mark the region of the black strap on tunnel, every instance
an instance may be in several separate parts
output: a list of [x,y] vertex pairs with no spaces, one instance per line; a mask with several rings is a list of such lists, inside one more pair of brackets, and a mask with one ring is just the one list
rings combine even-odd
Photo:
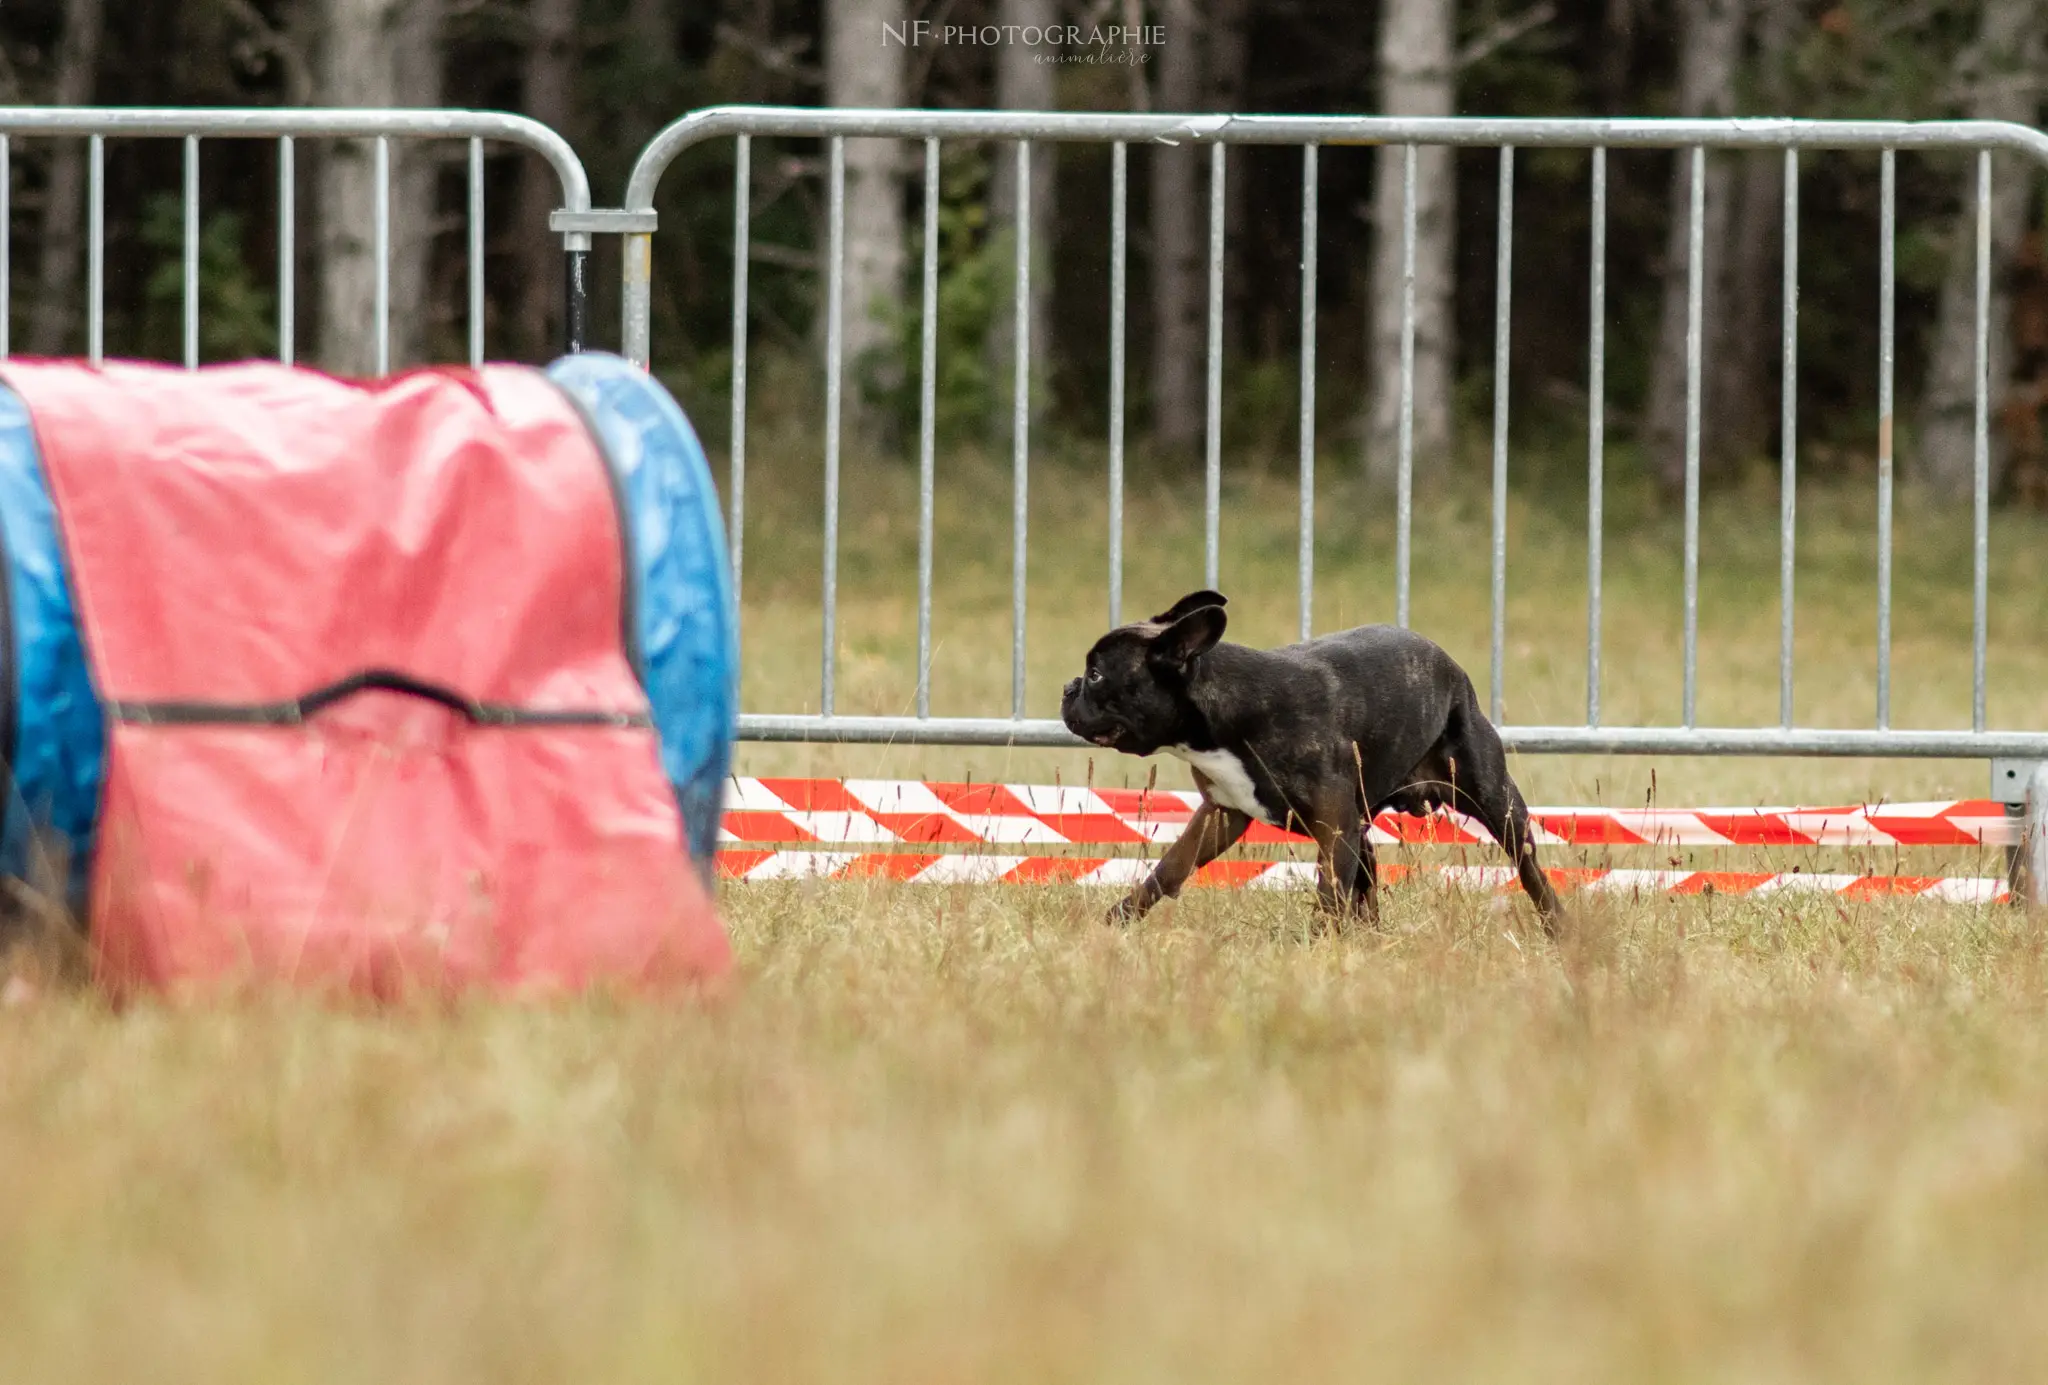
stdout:
[[453,689],[397,670],[367,669],[313,690],[296,699],[267,703],[219,703],[202,701],[114,702],[107,709],[115,720],[144,725],[299,725],[331,707],[364,691],[396,692],[433,702],[480,726],[599,726],[644,728],[653,725],[649,714],[573,709],[531,709],[469,699]]

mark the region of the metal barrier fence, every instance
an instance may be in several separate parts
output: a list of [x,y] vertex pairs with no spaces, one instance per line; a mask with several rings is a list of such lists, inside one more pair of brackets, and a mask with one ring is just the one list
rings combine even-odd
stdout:
[[[2048,166],[2048,134],[2002,122],[1504,119],[891,111],[731,107],[697,111],[664,128],[638,156],[620,209],[594,209],[582,163],[557,132],[517,114],[447,110],[47,108],[0,107],[0,358],[6,357],[11,303],[9,167],[15,137],[87,138],[87,355],[97,362],[104,352],[106,139],[183,139],[183,357],[189,367],[199,360],[200,141],[270,138],[278,143],[278,331],[280,359],[294,358],[296,139],[374,140],[375,359],[379,373],[389,366],[392,139],[468,141],[468,356],[484,358],[484,143],[522,147],[546,160],[562,193],[548,226],[564,241],[565,351],[582,351],[587,341],[587,260],[593,234],[623,235],[623,350],[648,365],[655,193],[665,169],[688,148],[718,137],[736,138],[733,278],[730,517],[735,584],[744,572],[750,142],[755,136],[824,139],[829,149],[823,611],[820,714],[741,716],[745,739],[954,744],[1080,745],[1058,722],[1023,717],[1029,484],[1030,256],[1028,233],[1016,237],[1012,454],[1012,691],[1010,716],[932,717],[930,707],[939,149],[943,139],[1017,142],[1017,225],[1028,230],[1032,141],[1108,143],[1112,148],[1108,616],[1122,619],[1128,151],[1132,142],[1208,145],[1210,169],[1204,575],[1215,585],[1220,551],[1223,197],[1229,144],[1299,146],[1303,157],[1299,441],[1299,629],[1311,633],[1314,560],[1317,158],[1323,144],[1403,147],[1402,403],[1397,446],[1396,620],[1407,623],[1410,595],[1417,146],[1494,147],[1499,158],[1491,545],[1491,711],[1502,719],[1506,589],[1507,396],[1516,149],[1577,147],[1592,151],[1588,455],[1586,717],[1583,725],[1500,727],[1509,748],[1524,752],[1981,758],[1993,761],[1993,795],[2029,807],[2023,845],[2036,902],[2048,905],[2048,733],[1987,726],[1988,399],[1991,152],[2012,151]],[[1793,548],[1795,524],[1799,152],[1858,149],[1881,152],[1878,460],[1877,701],[1874,727],[1859,730],[1798,727],[1793,720]],[[1685,432],[1683,719],[1678,726],[1606,726],[1600,704],[1608,150],[1685,149],[1690,157]],[[1890,725],[1896,153],[1901,150],[1977,153],[1972,721],[1970,730],[1905,730]],[[1696,714],[1705,152],[1711,149],[1782,149],[1785,163],[1781,415],[1779,723],[1775,726],[1699,727]],[[845,138],[919,139],[924,152],[917,693],[914,716],[842,716],[834,713],[844,257]]]
[[[549,128],[526,117],[504,113],[443,110],[89,108],[0,107],[0,238],[11,224],[7,202],[12,141],[15,137],[85,137],[89,142],[87,189],[87,355],[95,363],[104,355],[105,143],[108,138],[183,138],[183,348],[185,365],[197,366],[199,354],[200,141],[218,138],[272,138],[278,142],[279,174],[278,334],[280,358],[290,363],[294,354],[296,194],[296,138],[374,139],[373,255],[375,262],[375,357],[378,374],[388,370],[390,306],[390,140],[459,139],[468,141],[468,285],[470,361],[480,364],[484,353],[484,145],[487,140],[528,149],[546,161],[560,185],[562,205],[550,225],[563,234],[565,257],[565,347],[570,353],[583,349],[586,337],[587,301],[585,274],[591,229],[589,185],[584,169],[569,144]],[[6,243],[0,239],[0,356],[6,355],[11,290]]]
[[[1210,146],[1205,544],[1207,581],[1216,583],[1220,515],[1221,267],[1227,145],[1298,145],[1303,154],[1300,448],[1300,632],[1310,633],[1313,566],[1316,167],[1321,144],[1405,147],[1401,402],[1397,465],[1396,619],[1409,619],[1417,146],[1493,147],[1499,151],[1499,253],[1495,294],[1490,704],[1497,721],[1501,711],[1506,579],[1507,364],[1516,148],[1585,147],[1593,156],[1589,369],[1587,710],[1582,726],[1501,726],[1508,747],[1524,752],[1931,757],[2048,761],[2048,732],[1988,728],[1985,702],[1988,583],[1988,327],[1991,152],[2008,150],[2048,165],[2048,133],[1999,122],[1399,118],[918,111],[728,107],[697,111],[667,126],[639,155],[614,227],[624,232],[624,352],[643,366],[649,361],[654,199],[662,174],[683,151],[718,137],[736,138],[732,342],[730,521],[736,580],[741,570],[745,490],[750,142],[755,137],[819,138],[829,142],[823,619],[819,715],[742,715],[740,734],[749,739],[948,744],[1080,745],[1057,721],[1024,717],[1027,515],[1030,255],[1027,235],[1017,236],[1014,351],[1012,697],[1009,717],[932,717],[929,704],[936,289],[938,151],[943,139],[1017,142],[1017,225],[1028,226],[1032,140],[1112,144],[1108,611],[1113,623],[1121,613],[1128,145],[1144,141]],[[1796,356],[1799,157],[1801,150],[1880,150],[1882,173],[1878,460],[1877,687],[1875,725],[1866,729],[1803,728],[1793,723],[1793,553],[1797,464]],[[1647,148],[1688,150],[1690,182],[1685,434],[1683,722],[1676,726],[1606,726],[1600,704],[1607,151]],[[1898,150],[1977,153],[1976,242],[1973,707],[1971,730],[1913,730],[1891,726],[1891,639],[1895,170]],[[1785,158],[1781,536],[1780,717],[1777,726],[1701,727],[1696,720],[1704,169],[1707,149],[1779,149]],[[882,137],[923,141],[925,192],[916,716],[837,716],[835,686],[845,138]],[[2006,763],[1998,790],[2017,802],[2030,767]]]
[[[98,360],[104,348],[104,142],[111,137],[184,140],[184,357],[198,362],[199,142],[213,138],[275,138],[279,153],[279,338],[281,358],[293,358],[295,139],[374,139],[377,367],[388,364],[391,139],[458,139],[468,141],[469,357],[483,358],[483,143],[495,140],[540,154],[558,179],[562,202],[549,221],[565,247],[565,349],[586,345],[586,261],[593,233],[624,235],[623,349],[643,366],[648,361],[655,192],[666,167],[688,148],[717,137],[736,137],[732,430],[730,500],[735,578],[743,574],[750,142],[756,135],[829,141],[823,616],[819,715],[743,715],[740,734],[753,739],[1076,745],[1059,722],[1023,717],[1030,436],[1025,391],[1033,345],[1021,310],[1016,324],[1013,428],[1012,691],[1010,716],[938,717],[930,714],[937,236],[924,237],[916,715],[886,718],[835,714],[845,138],[882,136],[923,142],[927,227],[936,211],[938,154],[943,139],[1017,141],[1019,226],[1028,225],[1031,141],[1102,142],[1112,146],[1108,612],[1121,619],[1129,145],[1153,142],[1207,144],[1211,158],[1205,478],[1205,575],[1216,582],[1220,532],[1221,272],[1227,145],[1295,145],[1303,150],[1299,623],[1305,636],[1312,622],[1317,158],[1322,144],[1405,147],[1402,411],[1397,460],[1396,620],[1407,622],[1411,568],[1414,150],[1423,144],[1497,148],[1501,167],[1494,345],[1498,380],[1508,360],[1515,149],[1569,146],[1593,151],[1589,376],[1587,710],[1582,726],[1502,726],[1509,747],[1529,752],[1923,756],[2048,761],[2048,732],[1991,729],[1986,722],[1989,216],[1992,150],[2016,152],[2048,165],[2048,134],[1997,122],[1501,119],[888,111],[729,107],[694,112],[660,131],[636,160],[621,209],[593,209],[583,165],[559,134],[527,118],[503,113],[435,110],[0,108],[0,227],[7,226],[7,166],[14,136],[88,139],[87,355]],[[1795,527],[1798,154],[1806,150],[1876,149],[1882,153],[1880,326],[1877,695],[1875,726],[1862,730],[1796,727],[1792,718],[1793,540]],[[1972,729],[1911,731],[1890,725],[1893,267],[1896,153],[1901,150],[1974,151],[1978,156]],[[1607,150],[1675,147],[1691,154],[1685,452],[1683,717],[1680,726],[1606,726],[1600,708]],[[1704,156],[1707,149],[1782,149],[1786,163],[1780,536],[1780,718],[1777,726],[1701,727],[1696,722]],[[1504,702],[1506,393],[1496,389],[1493,432],[1490,704],[1497,718]],[[1018,236],[1015,303],[1029,303],[1030,244]],[[0,356],[7,350],[8,256],[0,246]],[[1998,789],[2017,797],[2027,772],[2014,764]]]

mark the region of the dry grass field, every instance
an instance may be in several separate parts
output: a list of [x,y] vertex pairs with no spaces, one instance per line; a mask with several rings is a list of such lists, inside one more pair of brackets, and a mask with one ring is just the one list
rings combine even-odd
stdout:
[[[0,1375],[7,1382],[928,1381],[1987,1381],[2048,1373],[2048,923],[2014,909],[1806,895],[1580,900],[1564,942],[1543,941],[1525,904],[1412,886],[1391,890],[1380,929],[1313,935],[1302,898],[1200,891],[1125,934],[1096,924],[1104,899],[1083,891],[810,883],[726,889],[742,984],[715,1006],[622,1001],[346,1012],[269,999],[220,1009],[108,1008],[79,989],[0,1009]],[[1670,804],[1981,795],[1984,766],[1524,760],[1532,800],[1635,802],[1655,772]],[[1702,627],[1702,719],[1730,723],[1776,713],[1775,501],[1761,490],[1710,506]],[[815,698],[815,475],[797,464],[756,469],[748,564],[748,705],[793,711]],[[941,489],[938,711],[1006,711],[1008,551],[998,470]],[[1802,721],[1865,724],[1871,688],[1868,502],[1849,487],[1815,487],[1801,562]],[[908,705],[905,477],[849,463],[842,707],[892,711]],[[1900,518],[1899,724],[1968,724],[1968,524],[1906,502]],[[1516,501],[1508,695],[1515,720],[1573,720],[1582,700],[1583,586],[1574,520]],[[1608,708],[1615,721],[1676,719],[1676,519],[1623,505],[1610,531]],[[1101,621],[1099,496],[1052,468],[1036,492],[1031,710],[1042,713]],[[1994,724],[2048,721],[2048,645],[2038,628],[2048,528],[2001,514],[1995,538]],[[1419,513],[1416,617],[1485,679],[1484,508],[1436,496]],[[1283,639],[1293,628],[1291,489],[1278,475],[1232,485],[1224,573],[1241,637]],[[1332,479],[1322,508],[1321,627],[1390,613],[1388,516]],[[741,771],[1081,778],[1090,766],[1065,755],[747,747]],[[1200,516],[1148,483],[1132,497],[1131,610],[1198,584]],[[1978,853],[1914,866],[1992,874],[1998,861]],[[1145,766],[1095,763],[1112,783]]]
[[2048,1035],[2042,926],[2013,911],[1812,899],[1624,903],[1586,911],[1567,945],[1538,942],[1522,914],[1417,889],[1393,894],[1382,932],[1312,940],[1296,900],[1206,893],[1131,936],[1106,932],[1077,893],[835,886],[734,890],[728,907],[747,982],[723,1007],[587,1004],[360,1016],[275,1005],[111,1016],[83,997],[0,1013],[0,1341],[7,1380],[205,1382],[1206,1380],[1843,1381],[2030,1380],[2048,1370]]
[[[819,707],[821,465],[792,422],[758,418],[751,446],[744,587],[744,705],[752,711],[805,712]],[[935,507],[932,709],[936,715],[1009,715],[1011,686],[1010,477],[1007,458],[942,458]],[[1639,805],[1652,790],[1673,806],[1982,797],[1989,779],[1983,762],[1767,761],[1527,756],[1515,770],[1532,803]],[[853,454],[845,461],[840,535],[838,707],[843,714],[909,714],[915,710],[917,481],[910,465]],[[1580,725],[1586,716],[1586,553],[1582,458],[1548,453],[1539,459],[1565,501],[1510,494],[1504,711],[1516,725]],[[1872,727],[1876,701],[1875,484],[1833,477],[1801,488],[1797,554],[1795,718],[1801,726]],[[1776,476],[1758,474],[1747,484],[1708,495],[1701,520],[1698,719],[1705,726],[1777,725],[1779,711],[1778,496]],[[1606,725],[1678,725],[1682,717],[1682,514],[1630,482],[1641,470],[1620,452],[1610,457],[1605,529],[1602,708]],[[1932,507],[1903,486],[1895,508],[1892,725],[1961,728],[1970,726],[1972,586],[1969,512]],[[1099,445],[1038,465],[1032,480],[1026,714],[1056,716],[1059,689],[1107,623],[1106,488]],[[1490,483],[1484,455],[1467,458],[1454,481],[1416,500],[1412,623],[1458,656],[1485,697],[1489,681]],[[1231,601],[1229,639],[1271,646],[1297,637],[1297,493],[1293,455],[1261,461],[1226,455],[1220,582]],[[2048,726],[2048,525],[2037,513],[1994,511],[1991,534],[1988,718],[1993,727]],[[1333,452],[1322,459],[1317,485],[1316,632],[1395,618],[1393,504],[1359,487],[1355,458]],[[741,773],[971,774],[978,780],[1143,783],[1143,762],[1076,752],[748,745],[740,754]],[[1201,484],[1138,466],[1128,487],[1124,618],[1140,618],[1204,583]]]

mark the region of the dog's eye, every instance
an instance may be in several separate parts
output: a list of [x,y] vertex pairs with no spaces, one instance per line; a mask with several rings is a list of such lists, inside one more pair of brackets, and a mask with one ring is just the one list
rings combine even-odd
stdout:
[[1102,674],[1100,668],[1090,668],[1087,673],[1086,678],[1087,683],[1091,685],[1096,685],[1101,683],[1102,679]]

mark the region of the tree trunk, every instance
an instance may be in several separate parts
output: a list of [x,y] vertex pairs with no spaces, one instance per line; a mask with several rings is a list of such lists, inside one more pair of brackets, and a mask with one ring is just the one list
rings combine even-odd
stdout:
[[[1778,327],[1781,307],[1783,156],[1780,150],[1743,153],[1729,239],[1723,250],[1724,273],[1707,279],[1710,294],[1718,289],[1718,305],[1708,309],[1707,322],[1718,329],[1706,342],[1703,419],[1713,420],[1712,446],[1703,437],[1703,467],[1714,469],[1758,455],[1767,444],[1776,417],[1779,377]],[[1678,397],[1678,479],[1682,483],[1682,392]],[[1683,357],[1681,353],[1679,385],[1683,385]]]
[[1637,29],[1637,0],[1605,0],[1602,13],[1600,51],[1597,76],[1597,88],[1602,112],[1610,114],[1622,113],[1629,96],[1629,78],[1633,62]]
[[[431,252],[438,212],[436,195],[442,161],[454,148],[450,145],[406,140],[393,147],[392,294],[394,329],[392,340],[394,367],[426,361],[435,306],[430,286]],[[408,0],[396,25],[395,106],[429,108],[444,105],[443,24],[448,0]]]
[[[1962,203],[1941,295],[1924,396],[1917,472],[1935,493],[1949,499],[1968,499],[1974,486],[1976,340],[1977,162],[1973,157],[1963,178]],[[1958,73],[1971,94],[1966,106],[1970,117],[2033,124],[2041,103],[2030,81],[2048,59],[2048,19],[2037,0],[1984,0],[1978,39]],[[1987,388],[1991,429],[1990,484],[1997,491],[2008,452],[2003,431],[1997,426],[2011,378],[2011,270],[2034,204],[2035,179],[2032,159],[1999,158],[1993,171]]]
[[[1130,109],[1135,112],[1149,111],[1152,107],[1146,79],[1145,67],[1137,63],[1124,64]],[[1121,0],[1122,25],[1131,32],[1143,27],[1145,21],[1143,0]]]
[[[1452,160],[1449,148],[1422,146],[1416,148],[1412,437],[1415,475],[1422,477],[1445,468],[1452,439],[1452,395],[1455,357],[1453,297],[1455,210]],[[1401,375],[1404,287],[1404,147],[1392,146],[1378,150],[1375,174],[1368,389],[1367,476],[1375,485],[1394,486],[1398,468],[1398,437],[1402,414]],[[1445,116],[1454,113],[1455,0],[1386,0],[1378,39],[1382,111],[1395,116]]]
[[[1715,420],[1715,458],[1737,462],[1758,456],[1768,443],[1777,415],[1781,358],[1778,328],[1782,303],[1783,152],[1769,149],[1740,155],[1740,178],[1720,320],[1723,330],[1713,343],[1713,370],[1707,377],[1705,416]],[[1787,67],[1796,37],[1802,0],[1756,0],[1756,52],[1758,115],[1788,115]]]
[[[1243,110],[1249,53],[1248,46],[1249,0],[1210,0],[1208,24],[1203,47],[1207,110],[1232,113]],[[1242,264],[1247,218],[1249,180],[1243,150],[1230,151],[1225,188],[1225,344],[1240,339],[1247,319],[1244,275],[1233,271],[1233,263]]]
[[[636,143],[640,143],[670,121],[686,113],[680,92],[677,35],[679,10],[675,0],[627,0],[626,29],[638,59],[631,70],[640,86],[639,99],[633,107],[643,124],[632,132]],[[765,14],[748,15],[743,12],[732,16],[735,25],[758,24],[773,18]]]
[[[1206,216],[1198,191],[1198,149],[1184,144],[1177,147],[1155,146],[1151,149],[1150,212],[1153,329],[1152,334],[1151,413],[1155,443],[1163,449],[1185,449],[1200,436],[1203,421],[1204,323],[1203,271]],[[1157,14],[1166,39],[1158,56],[1157,109],[1178,115],[1197,108],[1203,71],[1194,0],[1161,0]]]
[[[1662,487],[1673,494],[1683,488],[1685,472],[1689,247],[1692,151],[1680,150],[1675,157],[1669,205],[1668,233],[1663,266],[1660,325],[1653,367],[1647,429],[1650,460]],[[1723,118],[1734,113],[1746,7],[1745,0],[1681,0],[1680,115]],[[1702,235],[1702,420],[1709,418],[1704,382],[1710,378],[1710,360],[1729,303],[1733,212],[1734,161],[1725,154],[1707,157]],[[1725,457],[1724,451],[1709,452],[1703,430],[1701,467],[1705,474],[1710,458]]]
[[[1028,311],[1035,400],[1040,398],[1038,384],[1046,378],[1050,344],[1055,214],[1055,143],[1039,140],[1031,148],[1031,216],[1029,226],[1032,280]],[[1057,105],[1055,65],[1037,60],[1057,52],[1052,44],[1037,47],[1014,41],[996,49],[996,106],[1013,110],[1053,110]],[[1016,144],[999,145],[990,197],[992,225],[999,240],[1007,241],[1016,231]],[[1014,318],[1002,314],[990,323],[988,347],[998,399],[1007,400],[1013,373]],[[1050,27],[1059,23],[1057,0],[1000,0],[997,22],[1005,26]],[[1007,403],[997,411],[1001,421],[1010,419]],[[1007,291],[1014,279],[1006,274],[1003,281]]]
[[[551,169],[539,158],[529,158],[522,164],[518,218],[522,262],[516,340],[528,360],[543,361],[559,353],[563,298],[563,254],[561,237],[548,231],[548,218],[561,202],[560,186]],[[531,0],[529,41],[523,68],[523,113],[561,133],[572,128],[574,75],[577,56],[577,0]]]
[[[324,11],[319,77],[322,103],[345,107],[429,107],[441,104],[441,0],[321,0]],[[374,141],[336,141],[326,152],[320,173],[321,361],[337,373],[366,374],[374,371],[376,343],[374,209],[375,185]],[[394,369],[423,358],[429,322],[428,267],[435,213],[436,151],[405,141],[391,141],[389,316],[390,365]]]
[[[884,389],[901,377],[902,362],[888,314],[903,290],[905,255],[900,146],[893,140],[849,139],[845,143],[844,272],[842,283],[842,339],[849,423],[870,436],[885,422],[864,387]],[[899,32],[906,19],[904,0],[826,0],[827,104],[837,107],[895,107],[903,101],[907,46],[885,36],[885,28]]]
[[[29,350],[40,355],[62,355],[81,315],[79,278],[84,212],[87,140],[66,136],[52,142],[51,164],[42,217],[39,262],[39,295],[29,334]],[[59,106],[91,105],[98,70],[103,29],[103,0],[64,0],[64,31],[58,47],[52,103]]]

